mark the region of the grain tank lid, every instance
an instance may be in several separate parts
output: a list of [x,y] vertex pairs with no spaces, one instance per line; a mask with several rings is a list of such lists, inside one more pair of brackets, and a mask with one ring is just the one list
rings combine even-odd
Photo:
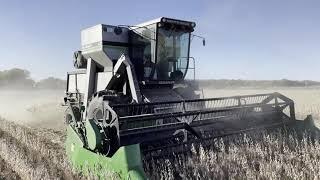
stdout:
[[93,26],[82,30],[81,33],[81,43],[82,51],[90,46],[90,47],[94,45],[93,44],[98,42],[102,42],[102,24],[98,24],[98,25]]
[[99,24],[85,29],[81,31],[81,44],[82,50],[89,48],[93,46],[101,46],[103,42],[126,43],[128,43],[128,29],[124,27],[121,27],[121,32],[120,34],[116,34],[114,30],[117,26],[110,25],[104,24]]

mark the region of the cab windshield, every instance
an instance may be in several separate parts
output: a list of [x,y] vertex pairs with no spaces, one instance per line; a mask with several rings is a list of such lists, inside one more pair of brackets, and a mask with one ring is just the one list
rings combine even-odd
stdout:
[[190,32],[187,32],[181,29],[178,29],[173,27],[169,28],[165,27],[161,27],[158,29],[157,40],[157,44],[156,67],[156,71],[154,75],[156,80],[170,80],[183,79],[187,71],[188,66],[189,46],[190,36]]

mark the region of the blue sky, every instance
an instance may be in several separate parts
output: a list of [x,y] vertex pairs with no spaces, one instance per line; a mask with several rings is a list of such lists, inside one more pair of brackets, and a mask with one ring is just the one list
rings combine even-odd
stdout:
[[99,23],[112,24],[136,24],[162,16],[191,20],[198,22],[195,33],[206,37],[207,41],[206,46],[202,47],[201,40],[193,39],[191,55],[195,57],[197,62],[197,77],[207,79],[211,78],[218,79],[224,78],[233,79],[280,79],[284,78],[301,80],[305,79],[320,80],[320,0],[247,0],[175,1],[171,0],[151,1],[147,0],[125,1],[90,0],[85,1],[67,0],[44,1],[40,0],[17,1],[13,0],[8,1],[2,0],[0,4],[0,70],[18,67],[30,70],[33,78],[38,79],[53,76],[64,78],[67,71],[72,70],[72,53],[80,48],[80,30]]

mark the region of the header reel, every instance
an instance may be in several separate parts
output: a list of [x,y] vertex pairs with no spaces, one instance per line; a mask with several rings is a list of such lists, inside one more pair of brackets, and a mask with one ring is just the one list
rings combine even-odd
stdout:
[[278,126],[283,126],[295,122],[294,105],[293,101],[278,93],[228,97],[204,99],[174,101],[147,103],[132,103],[123,96],[110,91],[101,91],[92,98],[89,104],[87,112],[87,120],[85,123],[86,137],[83,141],[88,149],[105,154],[106,156],[111,157],[120,147],[135,144],[141,144],[142,151],[148,152],[154,149],[159,149],[156,144],[161,144],[161,150],[166,148],[166,142],[170,139],[176,142],[175,146],[190,142],[201,141],[217,137],[225,136],[258,128],[264,128]]

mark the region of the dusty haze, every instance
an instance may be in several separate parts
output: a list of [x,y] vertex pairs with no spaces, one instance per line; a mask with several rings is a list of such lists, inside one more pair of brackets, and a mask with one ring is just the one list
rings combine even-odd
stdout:
[[7,90],[0,90],[0,116],[8,120],[13,121],[17,123],[29,126],[59,130],[63,129],[65,125],[63,119],[64,107],[62,106],[64,94],[64,90]]
[[[56,130],[62,130],[65,128],[64,119],[64,113],[65,107],[62,106],[64,94],[64,90],[28,90],[24,91],[20,90],[0,90],[0,116],[8,120],[25,125],[38,128],[48,128]],[[280,88],[258,89],[240,89],[203,89],[204,97],[217,97],[237,95],[278,92],[282,93],[295,101],[297,118],[301,119],[305,118],[308,114],[312,114],[317,122],[320,117],[320,88]]]

